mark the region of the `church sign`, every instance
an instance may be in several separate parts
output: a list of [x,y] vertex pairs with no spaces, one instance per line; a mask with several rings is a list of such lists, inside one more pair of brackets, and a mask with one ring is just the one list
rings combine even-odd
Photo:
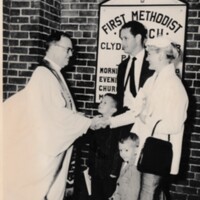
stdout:
[[[133,20],[138,21],[145,25],[148,31],[148,38],[154,38],[160,35],[168,36],[179,44],[181,45],[181,49],[184,55],[185,32],[186,20],[186,13],[187,9],[186,4],[180,1],[174,0],[111,0],[105,2],[100,5],[99,30],[98,41],[97,71],[96,88],[96,102],[99,102],[105,93],[116,93],[116,79],[118,66],[121,61],[124,60],[127,56],[123,51],[119,35],[119,31],[122,25],[127,22]],[[177,63],[176,70],[177,73],[181,78],[183,65],[182,60]]]

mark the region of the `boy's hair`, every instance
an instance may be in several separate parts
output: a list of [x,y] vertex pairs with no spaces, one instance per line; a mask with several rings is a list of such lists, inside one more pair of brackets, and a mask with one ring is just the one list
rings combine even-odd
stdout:
[[119,143],[123,143],[122,144],[129,139],[135,142],[140,140],[139,139],[139,138],[137,134],[130,132],[124,132],[122,133],[121,131],[119,138]]

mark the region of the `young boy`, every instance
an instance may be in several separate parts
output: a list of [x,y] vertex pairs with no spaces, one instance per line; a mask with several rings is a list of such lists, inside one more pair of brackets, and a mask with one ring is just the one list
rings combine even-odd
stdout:
[[[111,129],[107,126],[105,129],[95,130],[92,137],[90,144],[89,163],[88,165],[89,169],[89,173],[91,177],[92,192],[91,199],[94,200],[107,200],[111,196],[115,189],[116,185],[116,178],[111,178],[110,175],[113,167],[114,157],[118,150],[118,145],[119,129]],[[104,96],[101,102],[98,107],[98,112],[104,117],[108,118],[116,114],[118,109],[118,103],[115,95],[108,93],[104,95]],[[117,176],[119,174],[121,165],[116,169]]]
[[137,200],[139,195],[140,185],[140,180],[139,173],[136,173],[137,169],[135,165],[135,160],[137,152],[137,149],[139,145],[139,139],[137,135],[133,133],[129,132],[124,132],[123,134],[122,132],[119,142],[119,153],[121,157],[123,160],[123,162],[118,180],[117,179],[117,184],[116,189],[111,198],[108,199],[113,200]]

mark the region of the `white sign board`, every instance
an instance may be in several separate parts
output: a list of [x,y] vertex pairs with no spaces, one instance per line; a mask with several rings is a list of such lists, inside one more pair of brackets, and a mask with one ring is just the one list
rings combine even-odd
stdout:
[[[168,1],[164,0],[158,2],[155,0],[145,0],[147,1],[131,0],[115,0],[109,1],[100,5],[99,35],[98,40],[97,76],[96,83],[96,102],[100,102],[102,96],[106,93],[116,93],[116,79],[118,66],[121,61],[128,56],[123,52],[121,42],[119,35],[119,31],[122,25],[127,22],[133,20],[138,21],[145,25],[148,30],[148,37],[151,38],[157,37],[159,35],[164,35],[168,36],[173,40],[180,44],[183,52],[184,48],[185,38],[186,14],[187,9],[185,4],[179,1],[175,0]],[[183,63],[181,61],[177,66],[177,72],[179,76],[182,76]]]

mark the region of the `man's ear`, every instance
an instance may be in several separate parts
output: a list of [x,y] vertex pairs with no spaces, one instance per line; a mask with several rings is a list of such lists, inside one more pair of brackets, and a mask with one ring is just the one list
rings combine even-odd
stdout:
[[137,34],[135,37],[136,41],[139,43],[140,43],[142,38],[141,34]]
[[111,110],[111,111],[113,115],[116,111],[117,113],[117,108],[114,108],[114,106]]

